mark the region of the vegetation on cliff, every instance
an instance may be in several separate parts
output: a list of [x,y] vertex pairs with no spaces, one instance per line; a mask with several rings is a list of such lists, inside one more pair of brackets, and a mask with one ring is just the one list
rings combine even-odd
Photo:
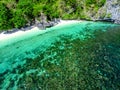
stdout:
[[39,18],[41,14],[41,12],[44,13],[45,16],[47,16],[47,20],[52,20],[54,18],[71,19],[89,19],[96,14],[96,13],[101,6],[103,6],[106,0],[98,0],[100,1],[94,0],[1,0],[0,3],[0,30],[2,30],[14,28],[19,28],[24,26],[28,23],[36,21],[35,20],[35,18]]

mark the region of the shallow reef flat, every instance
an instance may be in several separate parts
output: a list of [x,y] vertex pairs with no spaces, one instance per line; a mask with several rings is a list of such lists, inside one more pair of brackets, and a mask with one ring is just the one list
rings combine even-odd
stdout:
[[0,48],[0,89],[17,90],[86,90],[84,89],[91,90],[107,90],[105,89],[114,90],[119,90],[120,86],[120,76],[119,78],[120,70],[120,40],[119,42],[120,34],[120,26],[115,24],[99,22],[91,22],[87,21],[83,22],[77,22],[73,24],[72,23],[67,25],[57,26],[45,29],[50,31],[43,34],[39,34],[26,39],[20,40],[16,42],[14,42],[8,45],[2,46],[2,48]]

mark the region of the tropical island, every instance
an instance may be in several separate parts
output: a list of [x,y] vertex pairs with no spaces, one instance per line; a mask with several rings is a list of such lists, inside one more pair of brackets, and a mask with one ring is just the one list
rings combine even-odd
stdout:
[[120,90],[120,0],[58,0],[0,0],[0,90]]

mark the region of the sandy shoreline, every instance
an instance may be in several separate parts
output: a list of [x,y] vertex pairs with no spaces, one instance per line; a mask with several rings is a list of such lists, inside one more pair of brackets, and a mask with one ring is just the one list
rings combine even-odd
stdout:
[[[0,42],[4,40],[6,40],[19,37],[24,36],[28,35],[26,34],[30,34],[34,33],[34,35],[36,35],[42,33],[47,32],[47,30],[40,30],[38,27],[34,26],[33,26],[33,28],[29,30],[24,31],[20,30],[16,32],[8,34],[4,34],[4,33],[3,31],[0,35]],[[69,24],[75,23],[78,22],[83,22],[79,20],[60,20],[60,22],[55,26],[63,26]],[[54,26],[53,25],[53,27],[54,27]]]

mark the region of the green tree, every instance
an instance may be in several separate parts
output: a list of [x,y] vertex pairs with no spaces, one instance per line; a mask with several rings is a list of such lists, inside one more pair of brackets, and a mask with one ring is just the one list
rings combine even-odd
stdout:
[[12,28],[11,24],[11,20],[10,20],[12,16],[11,12],[10,11],[5,5],[6,4],[0,3],[0,29],[7,29]]
[[24,25],[28,22],[27,21],[22,13],[22,11],[20,10],[16,10],[18,11],[14,12],[13,16],[12,21],[14,24],[15,29],[16,28],[21,28],[19,27],[26,26]]
[[35,4],[34,0],[19,0],[19,3],[17,5],[17,9],[20,9],[24,15],[25,16],[27,16],[25,18],[29,19],[33,18],[33,13],[32,15],[33,10],[34,2]]

